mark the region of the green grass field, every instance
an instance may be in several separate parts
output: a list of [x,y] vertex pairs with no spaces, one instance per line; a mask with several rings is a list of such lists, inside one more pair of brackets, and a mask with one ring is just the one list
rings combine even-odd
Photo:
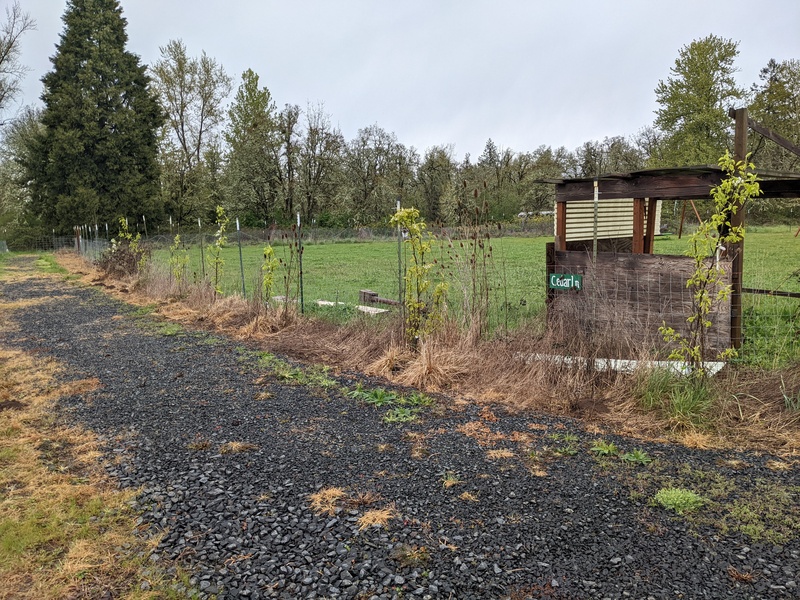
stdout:
[[[313,311],[317,299],[357,304],[359,289],[370,289],[387,298],[398,299],[398,247],[396,242],[350,242],[305,245],[303,254],[304,296],[306,308]],[[545,247],[552,237],[506,237],[491,240],[493,255],[489,270],[492,308],[491,325],[513,328],[543,311],[545,294]],[[800,238],[788,227],[754,228],[748,231],[745,243],[744,287],[772,290],[800,291]],[[787,347],[791,348],[790,355],[800,354],[800,340],[795,340],[798,324],[800,300],[746,294],[744,300],[747,343],[744,354],[785,355]],[[450,282],[449,298],[450,310],[459,313],[462,283],[466,278],[448,257],[446,249],[435,245],[433,255],[438,261],[436,272]],[[227,293],[241,293],[241,281],[238,247],[233,240],[222,250],[223,264],[222,289]],[[245,286],[249,295],[259,286],[263,246],[244,246],[243,251]],[[685,255],[689,236],[668,235],[657,238],[654,251],[659,254]],[[202,270],[200,249],[196,246],[189,249],[190,271],[200,277]],[[169,249],[154,253],[155,262],[166,265],[169,259]],[[286,246],[276,245],[276,257],[288,260],[289,252]],[[282,294],[279,275],[273,294]]]
[[[371,289],[386,298],[398,300],[398,246],[396,242],[353,242],[304,245],[303,260],[304,299],[307,306],[315,304],[316,300],[338,301],[353,305],[357,303],[360,289]],[[542,310],[544,303],[545,246],[550,238],[499,238],[491,241],[493,257],[490,270],[492,304],[503,304],[503,314],[494,316],[496,323],[504,322],[507,316],[511,325]],[[458,299],[461,295],[457,267],[447,258],[445,249],[436,244],[432,256],[439,266],[434,270],[435,277],[446,277],[451,286],[449,294],[453,310],[458,310]],[[241,293],[241,272],[238,246],[232,244],[222,250],[223,266],[223,290],[227,293]],[[246,290],[249,296],[259,283],[260,271],[263,260],[263,246],[244,246],[242,250]],[[200,277],[202,270],[200,248],[196,246],[189,249],[190,271]],[[158,250],[154,256],[157,263],[167,265],[169,258],[169,250]],[[276,257],[289,261],[288,246],[275,245]],[[274,294],[282,294],[279,281],[274,288]],[[205,252],[206,270],[210,266]],[[403,249],[405,261],[406,244]]]

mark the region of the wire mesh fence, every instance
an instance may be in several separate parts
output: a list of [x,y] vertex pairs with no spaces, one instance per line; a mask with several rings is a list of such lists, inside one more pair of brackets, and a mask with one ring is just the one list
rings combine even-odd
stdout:
[[[661,331],[660,327],[670,328],[686,339],[691,337],[691,325],[687,318],[692,315],[694,292],[685,285],[695,267],[690,257],[624,253],[598,253],[595,258],[589,252],[571,251],[556,251],[553,244],[548,244],[548,296],[550,321],[558,324],[557,329],[565,340],[581,339],[607,357],[633,359],[659,356],[663,359],[671,350]],[[700,336],[697,340],[705,352],[704,360],[713,360],[719,352],[731,345],[730,300],[723,297],[709,306],[710,313],[706,316],[709,326],[693,329]],[[730,285],[730,274],[728,270],[721,285]],[[710,297],[716,298],[716,289],[709,289]]]
[[[490,330],[514,329],[534,319],[543,319],[547,299],[582,296],[581,302],[551,307],[561,323],[570,324],[563,334],[591,337],[594,345],[607,348],[610,354],[629,355],[650,351],[662,342],[657,328],[664,323],[682,331],[690,314],[690,298],[685,275],[664,264],[665,257],[654,256],[655,263],[644,270],[624,269],[618,272],[595,273],[580,292],[550,289],[549,277],[554,271],[546,268],[541,255],[531,254],[527,260],[511,259],[512,263],[493,263],[487,294]],[[302,274],[307,309],[325,311],[316,301],[331,306],[356,306],[362,289],[374,290],[379,297],[401,301],[403,258],[397,251],[398,230],[383,228],[338,229],[303,227],[301,231],[305,264]],[[763,292],[743,294],[743,341],[738,360],[771,369],[800,359],[800,298],[770,295],[770,291],[800,292],[800,275],[771,255],[750,251],[745,262],[744,285]],[[291,229],[268,228],[241,230],[242,255],[238,253],[238,234],[230,234],[228,247],[221,250],[226,275],[220,286],[224,294],[255,295],[262,286],[265,245],[274,246],[279,260],[286,262],[293,234]],[[31,241],[31,249],[46,251],[73,249],[95,262],[109,247],[109,241],[102,236],[45,236]],[[205,256],[214,238],[211,232],[181,234],[181,247],[188,255],[187,279],[194,282],[206,280]],[[447,311],[462,320],[471,282],[443,268],[435,277],[452,278]],[[174,235],[153,235],[142,241],[151,253],[153,263],[167,278]],[[711,317],[715,325],[709,332],[710,348],[724,348],[729,337],[730,310],[723,307]],[[461,237],[458,227],[439,232],[455,241]],[[520,235],[526,232],[499,231],[497,235]],[[278,295],[283,283],[279,272],[275,291]],[[631,255],[619,254],[612,260],[629,260]],[[385,242],[381,244],[353,244],[345,242]],[[380,309],[391,310],[391,306],[379,305]]]
[[9,250],[15,251],[53,252],[64,249],[72,249],[78,251],[78,245],[76,236],[53,236],[41,236],[33,237],[18,241],[17,243],[9,246]]

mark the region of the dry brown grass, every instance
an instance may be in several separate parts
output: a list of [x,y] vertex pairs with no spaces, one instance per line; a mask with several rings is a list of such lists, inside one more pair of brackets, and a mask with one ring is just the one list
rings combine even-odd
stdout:
[[428,436],[430,435],[419,432],[405,432],[403,438],[411,443],[410,456],[416,460],[422,460],[430,455],[430,450],[427,444]]
[[[534,357],[549,356],[582,356],[590,360],[596,357],[636,356],[636,344],[614,327],[596,331],[591,346],[586,335],[564,335],[578,323],[568,315],[551,321],[546,334],[541,322],[491,341],[472,339],[449,322],[421,345],[417,353],[411,353],[404,347],[400,318],[375,320],[361,317],[344,326],[309,319],[285,318],[264,313],[260,305],[234,298],[214,301],[209,286],[195,286],[181,301],[169,296],[169,289],[151,275],[146,282],[137,285],[134,293],[122,294],[118,288],[108,292],[138,304],[159,302],[159,312],[188,326],[214,329],[311,363],[358,370],[429,391],[447,390],[450,395],[469,401],[488,401],[513,412],[532,410],[583,418],[587,427],[648,439],[681,440],[658,413],[642,410],[633,394],[634,382],[630,376],[596,372]],[[702,430],[710,439],[681,433],[688,444],[768,450],[784,455],[800,455],[800,413],[784,410],[780,377],[790,389],[800,389],[800,367],[777,373],[748,373],[738,370],[719,377],[726,389],[712,414],[713,428]],[[68,254],[58,258],[67,269],[87,273],[84,279],[93,277],[91,270]],[[613,316],[613,306],[597,308]],[[460,400],[445,408],[456,409]],[[133,282],[122,282],[132,288]]]
[[753,582],[755,579],[755,575],[751,572],[746,572],[738,571],[734,566],[728,566],[727,572],[730,577],[735,581],[748,584]]
[[494,432],[488,425],[481,421],[470,421],[457,427],[457,431],[468,437],[473,438],[481,447],[493,446],[498,442],[506,439],[506,435],[498,432]]
[[546,470],[542,467],[535,464],[533,464],[528,467],[528,471],[532,476],[537,477],[546,477],[548,474]]
[[782,472],[791,470],[793,466],[792,462],[783,461],[779,460],[768,460],[766,463],[766,467],[770,469],[770,470]]
[[430,559],[430,551],[424,546],[418,546],[402,544],[395,547],[390,554],[391,558],[395,560],[401,565],[405,567],[421,567],[427,564]]
[[359,531],[362,531],[371,527],[384,527],[394,518],[398,516],[398,513],[393,503],[383,508],[366,511],[357,521]]
[[452,472],[446,472],[442,480],[442,486],[446,489],[459,485],[463,482],[459,479],[457,474]]
[[525,445],[530,445],[534,441],[535,437],[529,433],[517,431],[513,431],[508,437],[509,440],[518,444]]
[[411,458],[418,460],[422,460],[428,457],[431,453],[429,448],[423,440],[412,445],[410,453]]
[[679,441],[687,447],[702,450],[706,450],[720,447],[720,441],[710,434],[709,433],[692,429],[678,431],[676,434]]
[[483,420],[489,422],[495,422],[499,420],[495,414],[488,406],[484,406],[481,410],[479,417]]
[[348,494],[341,488],[335,487],[328,487],[314,493],[309,496],[311,508],[315,513],[333,515],[336,511],[338,502]]
[[470,492],[464,492],[459,495],[459,499],[464,501],[476,503],[480,501],[477,494]]
[[413,360],[414,356],[410,350],[404,346],[392,343],[378,359],[366,366],[364,373],[381,377],[390,378],[397,372],[405,368]]
[[[0,398],[9,405],[0,411],[0,487],[3,493],[0,511],[0,598],[41,599],[113,597],[124,598],[157,598],[167,586],[164,576],[145,560],[157,545],[158,539],[144,540],[134,536],[135,518],[128,506],[134,492],[119,492],[96,460],[99,455],[96,437],[87,431],[54,426],[52,405],[61,396],[90,393],[100,385],[95,378],[60,385],[56,381],[64,377],[55,361],[30,356],[15,350],[0,349]],[[139,583],[149,581],[153,592],[140,591]]]
[[219,450],[220,454],[230,454],[241,453],[259,449],[257,445],[252,443],[237,441],[230,441],[220,445]]
[[193,451],[204,451],[212,449],[212,442],[208,439],[204,437],[199,434],[198,433],[193,440],[187,444],[187,448]]
[[362,492],[358,492],[348,499],[348,504],[353,507],[357,508],[371,505],[379,502],[382,498],[379,493],[371,491],[364,491]]
[[455,387],[466,378],[475,362],[476,358],[471,352],[464,348],[443,346],[435,341],[426,341],[421,344],[418,352],[403,371],[394,379],[400,384],[433,391],[438,391]]
[[486,455],[487,459],[492,460],[500,460],[509,459],[515,457],[515,453],[513,451],[506,449],[492,449],[487,451]]
[[719,465],[738,470],[741,469],[748,469],[751,465],[744,461],[739,459],[725,459],[718,461]]

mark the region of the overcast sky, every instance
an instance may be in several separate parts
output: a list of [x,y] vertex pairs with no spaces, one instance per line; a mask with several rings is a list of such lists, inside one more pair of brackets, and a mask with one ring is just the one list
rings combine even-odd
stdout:
[[[128,23],[129,49],[150,65],[170,39],[183,39],[191,56],[205,52],[218,61],[238,84],[242,71],[252,67],[279,105],[321,103],[349,140],[358,129],[375,123],[398,136],[399,141],[420,151],[437,144],[453,144],[457,159],[469,153],[476,159],[489,137],[500,147],[526,152],[544,144],[573,150],[585,141],[616,135],[630,136],[654,121],[656,83],[667,77],[682,46],[713,33],[739,42],[738,82],[749,88],[769,59],[800,58],[800,0],[608,0],[120,0]],[[32,69],[24,85],[24,104],[39,103],[42,77],[50,68],[67,0],[20,0],[23,9],[37,20],[38,29],[23,38],[22,59]]]

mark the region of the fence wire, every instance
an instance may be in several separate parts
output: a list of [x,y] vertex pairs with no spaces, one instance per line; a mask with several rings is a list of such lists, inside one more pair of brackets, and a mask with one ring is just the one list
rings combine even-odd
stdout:
[[[582,296],[572,291],[548,291],[548,271],[536,260],[514,273],[525,280],[510,297],[498,275],[491,286],[489,322],[493,329],[518,327],[531,319],[542,319],[547,298],[558,300],[549,309],[566,336],[582,336],[596,347],[605,347],[611,356],[633,356],[651,351],[663,342],[657,330],[663,322],[680,331],[685,330],[691,303],[685,275],[666,271],[644,273],[627,269],[612,275],[596,272],[585,284]],[[737,360],[767,368],[776,368],[800,359],[800,299],[745,293],[743,297],[743,343]],[[369,273],[356,273],[352,284],[343,283],[341,288],[332,289],[329,281],[338,264],[325,268],[314,262],[314,268],[303,273],[307,302],[313,309],[317,299],[356,305],[359,288],[370,288],[375,280]],[[397,230],[375,228],[339,229],[303,227],[303,245],[351,241],[394,241]],[[752,253],[745,262],[745,286],[764,290],[783,289],[800,291],[800,276],[776,277],[766,259]],[[67,248],[79,251],[90,260],[97,261],[110,245],[103,237],[80,238],[51,236],[33,240],[32,249],[50,251]],[[261,253],[250,250],[247,259],[228,271],[237,275],[228,279],[223,287],[224,293],[241,295],[243,274],[247,290],[259,290],[262,273]],[[242,231],[242,245],[256,246],[289,244],[291,230],[271,229]],[[200,249],[213,241],[213,234],[205,232],[180,235],[193,263],[191,279],[202,280]],[[386,260],[373,262],[371,270],[385,271],[385,287],[376,291],[386,297],[397,300],[397,257],[388,252]],[[152,252],[154,263],[167,272],[168,249],[174,242],[174,236],[156,235],[142,241]],[[723,308],[711,317],[717,325],[710,332],[711,347],[721,349],[729,344],[729,310]],[[457,281],[451,292],[448,310],[455,316],[461,311],[462,284]],[[453,239],[459,239],[458,228],[446,232]],[[232,250],[236,244],[236,237],[228,240]],[[325,261],[325,250],[320,248],[321,262]],[[572,297],[572,303],[560,301]],[[229,261],[238,260],[232,253]]]

